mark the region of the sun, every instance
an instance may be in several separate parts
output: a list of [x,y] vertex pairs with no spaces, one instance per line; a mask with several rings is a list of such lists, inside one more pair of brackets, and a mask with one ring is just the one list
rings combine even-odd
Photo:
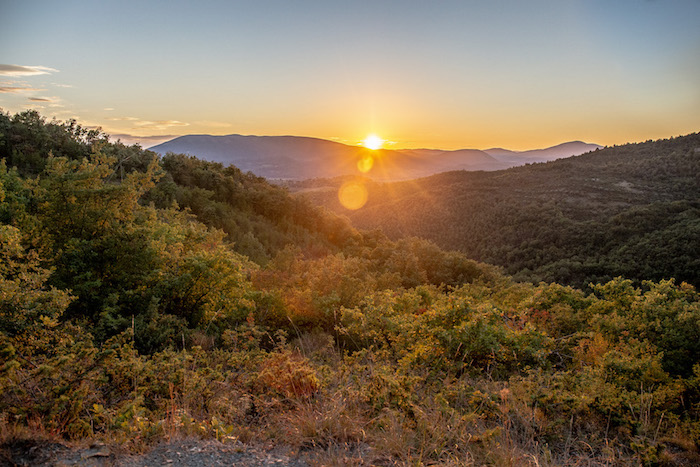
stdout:
[[363,141],[363,145],[367,148],[372,150],[376,150],[381,149],[385,141],[378,136],[374,134],[369,134]]

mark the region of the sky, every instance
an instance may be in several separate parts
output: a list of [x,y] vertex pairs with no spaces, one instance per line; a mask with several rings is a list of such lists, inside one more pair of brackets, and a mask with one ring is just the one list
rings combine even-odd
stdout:
[[385,148],[506,148],[516,150],[542,148],[573,140],[610,145],[676,136],[700,131],[700,0],[512,0],[414,1],[410,0],[336,1],[331,0],[177,1],[0,0],[0,108],[12,114],[36,108],[45,118],[75,119],[84,126],[97,127],[126,143],[138,142],[145,147],[184,134],[237,134],[310,136],[356,145],[372,132],[385,140]]

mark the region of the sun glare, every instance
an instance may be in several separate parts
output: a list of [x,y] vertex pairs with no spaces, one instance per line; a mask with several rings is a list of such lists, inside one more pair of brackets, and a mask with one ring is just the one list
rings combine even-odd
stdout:
[[374,164],[374,159],[371,155],[367,155],[358,160],[357,165],[358,170],[362,173],[368,173],[372,168]]
[[344,183],[339,190],[338,197],[340,202],[346,209],[353,210],[359,209],[366,204],[368,197],[368,192],[366,187],[362,183],[355,181],[349,181]]
[[363,144],[366,148],[373,150],[379,149],[384,145],[384,140],[374,134],[370,134],[364,139]]

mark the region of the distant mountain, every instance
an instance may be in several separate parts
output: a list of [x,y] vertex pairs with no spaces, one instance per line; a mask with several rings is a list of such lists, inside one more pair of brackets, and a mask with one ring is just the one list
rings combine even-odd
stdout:
[[203,159],[228,165],[232,164],[245,172],[250,171],[265,178],[297,179],[342,173],[354,170],[358,156],[358,148],[352,148],[342,144],[320,139],[289,136],[247,136],[234,134],[223,136],[199,135],[186,135],[150,148],[150,150],[163,154],[169,152],[193,155]]
[[359,173],[358,162],[371,159],[371,170],[366,174],[376,180],[403,180],[422,177],[451,170],[492,171],[533,162],[540,162],[584,153],[601,147],[597,145],[578,142],[567,143],[547,149],[519,152],[496,149],[484,151],[472,149],[465,149],[449,151],[433,149],[370,150],[362,147],[346,145],[322,139],[292,136],[247,136],[234,134],[223,136],[201,135],[186,135],[152,147],[152,151],[162,154],[170,152],[194,155],[203,159],[228,165],[232,164],[245,172],[249,171],[266,178],[273,179],[299,180],[315,178],[328,178]]
[[602,149],[602,146],[578,141],[573,141],[557,145],[549,148],[530,150],[518,152],[500,148],[496,148],[484,150],[484,152],[504,163],[507,163],[511,167],[528,163],[546,162],[557,159],[580,155],[598,149]]

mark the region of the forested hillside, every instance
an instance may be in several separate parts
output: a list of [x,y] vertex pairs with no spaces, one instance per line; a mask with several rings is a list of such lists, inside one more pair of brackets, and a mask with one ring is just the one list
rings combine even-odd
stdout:
[[111,142],[98,131],[87,131],[75,122],[48,122],[32,111],[0,116],[0,460],[13,463],[12,453],[32,439],[109,443],[128,451],[147,449],[152,443],[183,436],[292,446],[302,458],[319,464],[422,465],[568,465],[622,464],[691,465],[700,463],[700,297],[693,286],[673,279],[637,285],[623,278],[595,285],[589,293],[558,284],[518,284],[494,268],[414,237],[392,242],[380,233],[355,230],[344,220],[297,199],[257,177],[180,154],[164,156]]
[[579,287],[621,276],[639,281],[675,278],[700,286],[700,134],[665,140],[611,147],[571,158],[495,172],[451,172],[413,181],[389,184],[366,183],[369,193],[367,205],[356,211],[345,210],[336,196],[338,181],[315,181],[297,184],[296,189],[305,188],[307,197],[349,217],[357,228],[379,228],[393,239],[414,235],[434,241],[442,247],[462,251],[470,258],[501,266],[516,278],[531,281],[554,281]]

